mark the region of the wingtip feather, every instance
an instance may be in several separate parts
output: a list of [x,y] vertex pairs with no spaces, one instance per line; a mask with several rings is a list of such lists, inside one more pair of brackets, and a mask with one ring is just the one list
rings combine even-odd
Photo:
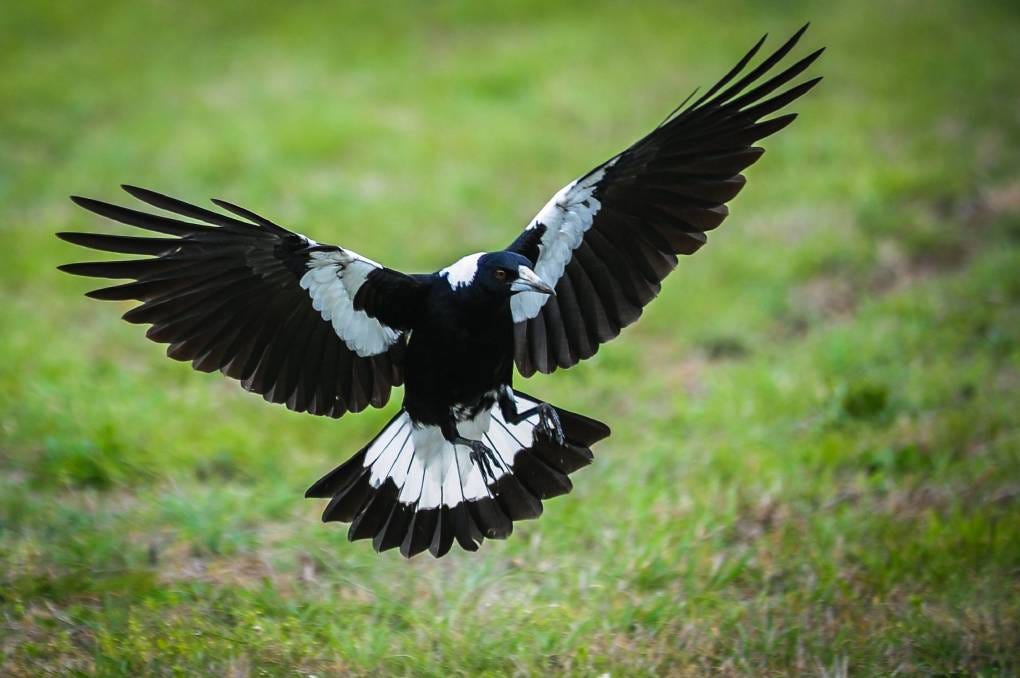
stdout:
[[791,37],[787,42],[791,47],[797,43],[810,26],[810,21],[808,21],[797,30]]
[[120,188],[132,196],[147,203],[146,196],[158,196],[160,195],[151,190],[129,184],[121,184]]
[[56,267],[59,270],[65,273],[82,276],[87,276],[90,274],[85,273],[81,270],[84,265],[80,263],[64,263],[66,264],[61,264]]
[[70,200],[80,207],[87,209],[91,211],[93,205],[100,203],[100,201],[80,195],[69,195]]

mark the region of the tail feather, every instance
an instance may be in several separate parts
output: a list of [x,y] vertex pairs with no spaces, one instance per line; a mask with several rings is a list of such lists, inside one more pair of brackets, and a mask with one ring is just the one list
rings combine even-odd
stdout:
[[569,493],[573,487],[572,483],[567,475],[546,463],[532,448],[521,452],[515,462],[515,475],[528,490],[539,499],[547,499]]
[[548,441],[541,440],[536,442],[532,448],[535,454],[548,465],[558,470],[564,474],[569,474],[593,462],[593,456],[589,448],[576,445],[568,440],[564,445],[556,445]]
[[[367,446],[307,489],[306,497],[331,499],[323,513],[323,521],[350,522],[349,540],[371,539],[376,552],[398,547],[406,558],[428,550],[437,559],[448,552],[455,541],[464,550],[475,551],[485,539],[505,539],[512,533],[514,521],[536,518],[543,512],[542,500],[569,493],[573,486],[568,475],[594,460],[589,446],[609,435],[609,428],[594,419],[557,408],[565,439],[561,446],[535,433],[537,417],[510,425],[495,408],[459,425],[463,436],[484,441],[497,455],[496,478],[487,480],[465,447],[448,444],[437,427],[413,425],[405,412],[399,412]],[[539,401],[515,391],[519,411],[534,407]]]
[[[611,431],[607,425],[595,419],[560,408],[556,407],[566,439],[576,446],[586,448],[610,435]],[[519,397],[524,394],[516,393]]]
[[424,551],[430,546],[434,538],[438,521],[441,515],[441,508],[437,510],[413,512],[410,524],[400,548],[401,554],[407,557]]
[[[352,520],[348,535],[351,541],[373,538],[382,528],[392,506],[394,499],[379,491],[368,499],[362,508]],[[327,519],[324,514],[324,521]]]
[[325,521],[336,521],[349,522],[354,519],[366,501],[373,492],[368,472],[364,472],[334,495],[324,512],[323,517]]
[[373,546],[377,552],[382,552],[399,546],[402,542],[414,511],[414,506],[398,502],[394,502],[385,524],[375,536],[373,540]]
[[451,513],[451,509],[446,506],[442,506],[440,511],[431,542],[429,543],[428,548],[434,557],[439,558],[446,554],[451,548],[455,538],[455,529],[452,522]]
[[363,448],[346,462],[337,467],[314,483],[305,493],[305,498],[331,498],[345,489],[363,475],[369,471],[364,462],[367,453],[371,450],[379,450],[393,438],[401,427],[395,424],[403,424],[404,414],[402,410]]
[[468,504],[464,502],[450,508],[450,526],[458,543],[465,551],[477,551],[484,538],[483,532],[476,521]]

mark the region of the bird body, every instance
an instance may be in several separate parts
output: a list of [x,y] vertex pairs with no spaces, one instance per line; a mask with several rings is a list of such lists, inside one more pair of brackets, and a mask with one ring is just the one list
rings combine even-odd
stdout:
[[376,550],[397,548],[408,558],[427,549],[438,558],[456,544],[475,551],[485,538],[506,538],[517,520],[538,517],[544,500],[571,491],[570,474],[592,461],[591,445],[609,435],[606,425],[513,389],[514,367],[523,377],[568,368],[589,357],[639,317],[681,255],[694,254],[729,213],[726,204],[744,187],[743,171],[764,152],[753,143],[789,125],[795,114],[767,117],[808,91],[820,78],[782,89],[819,57],[820,49],[761,81],[795,45],[807,26],[746,73],[764,38],[701,98],[681,105],[649,134],[558,191],[506,249],[469,255],[436,272],[410,275],[383,266],[349,249],[315,242],[247,209],[215,199],[224,212],[208,210],[146,189],[124,186],[132,196],[171,215],[144,212],[88,198],[72,197],[80,206],[113,220],[170,237],[59,233],[63,240],[100,251],[147,255],[144,259],[68,264],[59,268],[77,275],[131,280],[87,293],[97,299],[142,301],[123,315],[126,321],[151,325],[146,336],[169,345],[167,355],[206,372],[219,371],[269,400],[295,411],[334,417],[387,403],[393,387],[404,385],[403,407],[371,442],[310,487],[305,496],[329,498],[322,520],[350,522],[349,539],[371,539]]
[[416,421],[440,426],[455,408],[473,408],[485,396],[511,383],[513,364],[513,338],[509,299],[472,298],[468,284],[457,288],[448,276],[435,275],[426,299],[426,312],[420,326],[415,328],[408,343],[404,406]]
[[546,405],[512,390],[514,355],[512,296],[527,291],[553,293],[531,270],[532,263],[520,254],[505,251],[470,255],[438,272],[403,281],[417,302],[401,322],[410,335],[403,358],[404,394],[402,410],[370,445],[312,486],[306,496],[332,498],[323,518],[351,522],[350,538],[372,537],[378,551],[399,545],[403,554],[412,555],[427,548],[439,557],[457,540],[464,549],[474,550],[483,538],[504,538],[512,532],[512,521],[539,516],[543,508],[540,501],[572,489],[566,474],[591,460],[589,445],[610,434],[605,424]]

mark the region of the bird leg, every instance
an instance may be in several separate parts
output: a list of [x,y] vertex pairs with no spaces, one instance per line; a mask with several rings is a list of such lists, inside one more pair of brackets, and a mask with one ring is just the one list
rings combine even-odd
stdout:
[[479,440],[468,439],[459,434],[455,420],[451,417],[448,422],[441,427],[441,431],[445,439],[452,444],[465,446],[470,449],[469,458],[478,466],[484,480],[488,478],[487,483],[496,481],[497,477],[492,466],[502,469],[502,465],[495,452]]
[[534,436],[542,435],[557,445],[565,444],[565,438],[559,417],[554,407],[545,402],[521,412],[517,411],[516,401],[513,397],[511,389],[507,388],[500,393],[499,402],[501,413],[508,423],[515,425],[537,414],[540,419],[534,430]]

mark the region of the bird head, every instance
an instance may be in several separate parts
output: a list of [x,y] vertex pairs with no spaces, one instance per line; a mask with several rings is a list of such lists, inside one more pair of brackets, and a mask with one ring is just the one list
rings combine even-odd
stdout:
[[492,293],[509,297],[522,292],[536,292],[548,295],[554,294],[554,289],[535,273],[532,262],[522,255],[511,252],[502,251],[486,254],[479,258],[478,267],[475,282]]
[[476,293],[483,293],[487,296],[507,298],[522,292],[534,292],[551,295],[556,292],[534,272],[532,262],[522,255],[513,252],[501,251],[489,253],[481,253],[465,257],[441,272],[446,278],[453,289],[467,288]]

